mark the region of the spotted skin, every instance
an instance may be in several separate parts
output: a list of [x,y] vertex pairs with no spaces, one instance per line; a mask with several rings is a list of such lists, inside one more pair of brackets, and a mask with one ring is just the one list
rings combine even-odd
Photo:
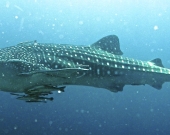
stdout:
[[[170,69],[164,68],[160,59],[158,58],[151,61],[146,61],[136,60],[132,58],[122,57],[123,53],[120,49],[118,37],[114,35],[110,35],[103,38],[99,40],[93,44],[88,46],[77,45],[57,44],[44,43],[30,42],[24,42],[17,45],[1,49],[0,50],[0,62],[1,66],[0,77],[0,88],[5,91],[14,92],[25,92],[25,93],[31,89],[43,86],[78,85],[83,85],[96,87],[108,89],[114,92],[121,91],[125,85],[143,85],[148,84],[152,86],[157,89],[161,89],[163,83],[169,81],[170,81]],[[75,72],[80,75],[75,75],[71,76],[71,74]],[[63,76],[66,76],[69,75],[68,78],[63,79]],[[22,75],[26,74],[29,76],[19,76],[18,74]],[[78,69],[74,71],[74,72],[69,69]],[[42,88],[37,90],[41,93]],[[87,70],[84,70],[83,66],[85,66]],[[22,82],[25,85],[21,85]],[[48,91],[52,91],[51,89]],[[59,70],[64,69],[61,71]],[[77,70],[80,69],[81,71]]]

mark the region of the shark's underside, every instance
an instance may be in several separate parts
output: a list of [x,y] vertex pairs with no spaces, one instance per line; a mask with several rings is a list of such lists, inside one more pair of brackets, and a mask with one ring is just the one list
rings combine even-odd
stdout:
[[[170,70],[163,67],[161,60],[158,58],[151,61],[143,61],[125,57],[122,56],[122,51],[120,50],[119,41],[118,37],[114,35],[110,35],[103,38],[91,45],[87,46],[60,44],[41,43],[33,42],[26,42],[18,44],[18,45],[0,49],[0,89],[11,93],[18,96],[18,99],[26,100],[28,102],[38,102],[54,99],[45,96],[56,90],[60,91],[64,91],[64,88],[68,85],[80,85],[91,86],[100,88],[104,88],[114,92],[122,91],[125,85],[143,85],[148,84],[157,89],[161,89],[163,82],[170,82]],[[23,95],[17,93],[25,93]]]

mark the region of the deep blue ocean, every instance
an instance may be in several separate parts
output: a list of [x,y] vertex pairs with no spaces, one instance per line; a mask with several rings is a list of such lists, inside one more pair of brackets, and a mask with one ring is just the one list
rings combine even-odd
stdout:
[[[147,61],[156,58],[161,58],[164,66],[170,68],[170,0],[78,0],[0,0],[0,48],[15,45],[24,41],[32,41],[36,40],[42,43],[57,43],[83,45],[89,45],[95,42],[101,38],[108,35],[114,34],[118,36],[120,41],[120,47],[123,52],[123,56]],[[53,93],[54,100],[46,103],[27,103],[21,100],[17,100],[15,96],[6,92],[0,91],[0,135],[166,135],[170,134],[170,83],[164,83],[162,90],[157,90],[148,85],[144,86],[125,86],[123,92],[113,93],[105,89],[82,86],[68,86],[64,93],[59,94],[56,92]]]

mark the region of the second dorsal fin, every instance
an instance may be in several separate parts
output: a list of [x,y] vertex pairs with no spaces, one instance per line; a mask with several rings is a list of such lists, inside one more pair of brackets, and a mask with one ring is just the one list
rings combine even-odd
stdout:
[[157,66],[164,67],[160,58],[157,58],[150,61],[155,64]]

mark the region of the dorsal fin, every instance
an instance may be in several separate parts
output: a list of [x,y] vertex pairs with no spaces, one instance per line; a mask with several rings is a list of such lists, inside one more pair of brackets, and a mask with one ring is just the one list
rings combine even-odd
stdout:
[[157,58],[150,61],[155,64],[157,66],[164,67],[160,58]]
[[116,55],[122,55],[123,53],[120,49],[119,40],[117,36],[115,35],[111,35],[104,37],[93,44],[90,46],[93,47],[96,49],[100,49],[106,51],[110,53],[112,53]]

